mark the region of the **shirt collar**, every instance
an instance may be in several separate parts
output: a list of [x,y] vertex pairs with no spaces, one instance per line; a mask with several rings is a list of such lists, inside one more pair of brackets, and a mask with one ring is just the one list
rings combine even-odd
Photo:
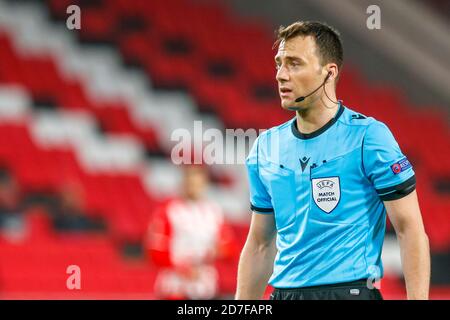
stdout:
[[292,133],[298,138],[304,140],[313,138],[318,136],[324,132],[332,126],[339,118],[342,114],[344,112],[345,108],[342,104],[340,100],[339,103],[339,108],[335,116],[331,119],[323,126],[315,131],[314,131],[310,133],[302,133],[298,130],[297,125],[297,118],[295,117],[292,122],[291,125]]

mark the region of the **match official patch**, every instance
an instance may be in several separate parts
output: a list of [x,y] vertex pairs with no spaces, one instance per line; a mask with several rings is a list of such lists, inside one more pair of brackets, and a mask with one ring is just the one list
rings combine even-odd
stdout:
[[404,158],[396,163],[395,162],[392,166],[391,164],[391,170],[392,170],[394,174],[398,174],[412,167],[411,163],[408,161],[406,157]]
[[340,190],[340,184],[339,177],[329,177],[325,178],[316,178],[312,179],[312,184],[313,198],[317,206],[322,210],[328,214],[335,209],[339,202],[341,193]]

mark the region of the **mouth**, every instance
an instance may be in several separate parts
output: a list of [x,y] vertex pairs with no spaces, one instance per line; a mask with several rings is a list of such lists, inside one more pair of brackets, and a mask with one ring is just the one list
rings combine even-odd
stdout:
[[282,97],[282,98],[291,96],[292,92],[292,89],[290,89],[286,87],[280,87],[279,90],[280,97]]

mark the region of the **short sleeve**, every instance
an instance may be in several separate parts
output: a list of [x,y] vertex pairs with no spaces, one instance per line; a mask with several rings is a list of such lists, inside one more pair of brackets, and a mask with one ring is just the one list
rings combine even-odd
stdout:
[[401,150],[393,135],[386,125],[381,122],[377,121],[369,125],[366,131],[363,142],[363,165],[366,175],[374,186],[382,201],[386,201],[399,199],[411,193],[415,188],[416,183],[415,176],[412,166]]
[[255,141],[246,160],[246,166],[248,175],[250,195],[250,200],[251,210],[256,213],[260,213],[264,214],[273,213],[273,208],[270,196],[265,186],[261,180],[259,173],[259,163],[258,159],[259,149],[259,144],[260,136]]

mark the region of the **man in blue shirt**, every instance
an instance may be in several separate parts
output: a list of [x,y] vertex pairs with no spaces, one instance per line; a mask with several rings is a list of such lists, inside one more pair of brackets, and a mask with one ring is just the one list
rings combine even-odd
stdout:
[[278,51],[275,59],[282,108],[296,112],[295,118],[260,135],[254,144],[247,159],[251,207],[253,214],[248,238],[240,257],[236,299],[258,299],[262,297],[268,281],[275,289],[271,299],[382,299],[380,292],[372,287],[372,280],[383,276],[381,257],[387,213],[398,236],[408,299],[427,299],[430,275],[429,246],[422,220],[415,189],[416,180],[412,166],[403,154],[390,131],[383,123],[349,109],[336,99],[335,87],[343,61],[343,51],[339,34],[333,28],[318,22],[297,22],[285,28],[281,27],[278,34]]

